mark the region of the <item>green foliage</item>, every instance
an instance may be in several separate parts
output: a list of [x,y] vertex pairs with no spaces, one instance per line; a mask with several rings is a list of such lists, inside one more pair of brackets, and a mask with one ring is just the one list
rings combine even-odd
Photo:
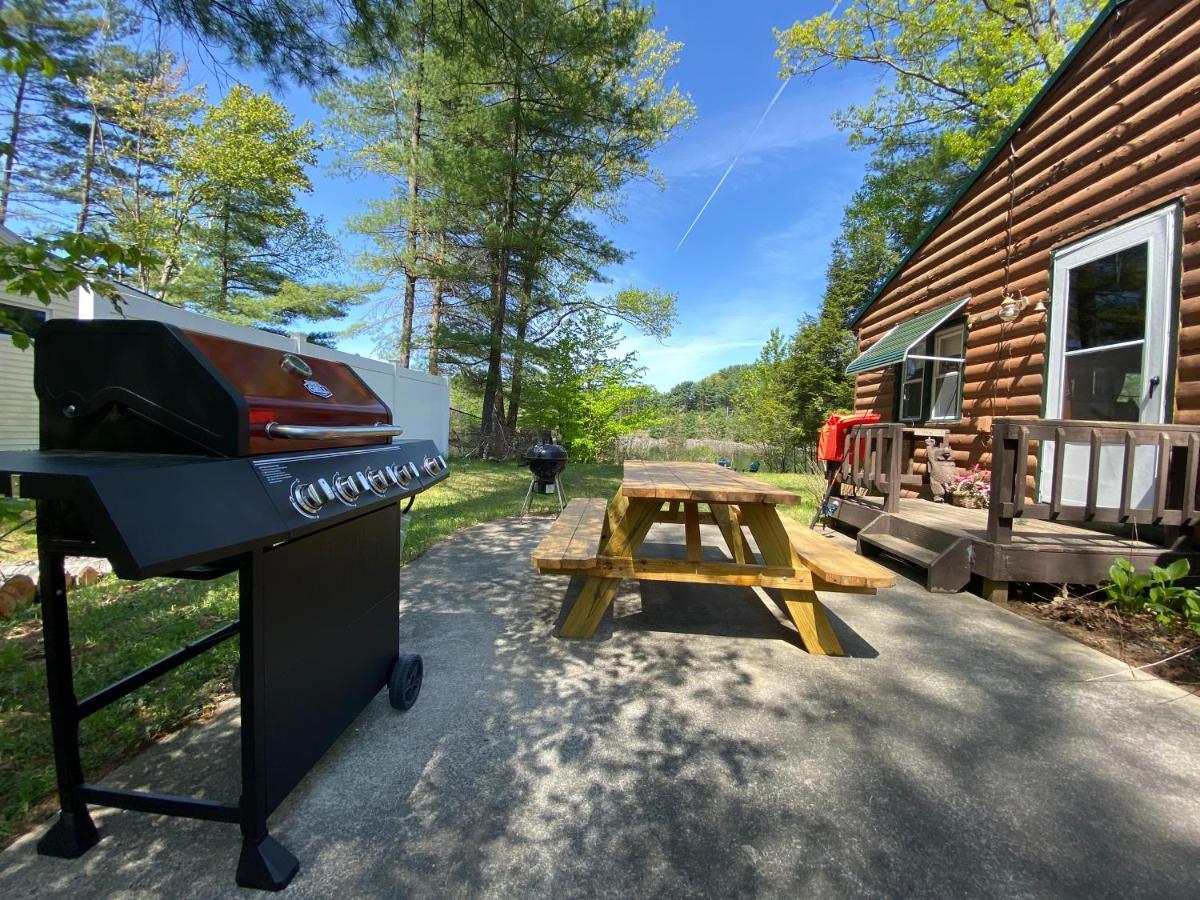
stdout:
[[782,375],[793,425],[801,443],[813,444],[818,430],[831,412],[851,408],[853,404],[853,380],[844,374],[855,353],[855,341],[846,327],[841,309],[828,298],[820,316],[803,318],[788,343],[786,363]]
[[868,64],[885,76],[871,101],[844,109],[834,120],[850,134],[852,145],[878,147],[888,154],[908,150],[915,140],[942,147],[947,157],[976,162],[987,152],[995,136],[1015,118],[1062,60],[1069,45],[1078,37],[1105,0],[925,0],[854,0],[775,33],[785,71],[809,75],[828,65]]
[[169,201],[178,219],[178,241],[169,250],[159,279],[164,297],[235,322],[263,327],[283,326],[298,318],[322,319],[344,315],[347,306],[360,298],[361,289],[323,284],[300,284],[334,271],[340,251],[320,219],[312,219],[298,206],[298,194],[312,190],[306,168],[315,164],[317,144],[310,124],[296,125],[290,112],[265,93],[257,94],[241,85],[232,88],[217,106],[209,107],[199,121],[188,126],[179,140],[179,155],[169,181]]
[[571,320],[598,311],[655,336],[668,335],[675,316],[674,295],[654,290],[621,290],[605,297],[589,286],[603,280],[600,272],[625,260],[625,254],[602,235],[599,222],[619,217],[620,191],[631,179],[653,177],[649,153],[684,125],[693,112],[689,99],[667,80],[681,47],[650,27],[651,11],[638,1],[561,3],[556,0],[465,5],[439,0],[420,0],[394,12],[407,26],[383,36],[355,31],[347,55],[359,68],[322,94],[341,170],[352,176],[372,175],[389,185],[389,192],[350,223],[372,242],[362,264],[392,287],[373,307],[365,329],[400,360],[424,353],[431,370],[461,372],[480,386],[483,434],[518,423],[541,353],[554,349]]
[[1186,559],[1179,559],[1164,567],[1152,566],[1148,574],[1138,574],[1128,560],[1120,558],[1115,560],[1109,571],[1109,581],[1103,587],[1109,604],[1131,613],[1147,612],[1153,615],[1160,625],[1172,629],[1184,627],[1200,635],[1200,592],[1176,583],[1188,575],[1191,566]]
[[773,329],[757,360],[744,375],[734,402],[740,411],[745,430],[753,439],[783,450],[790,449],[798,443],[792,399],[787,389],[789,361],[785,340],[779,329]]
[[[115,298],[109,279],[130,279],[147,292],[243,323],[279,330],[300,318],[338,318],[367,288],[330,283],[338,273],[341,252],[320,221],[310,219],[298,206],[298,195],[311,188],[305,168],[316,162],[312,125],[296,125],[288,112],[271,98],[236,85],[217,106],[205,106],[203,89],[183,90],[185,71],[168,52],[141,53],[132,38],[138,22],[121,2],[92,3],[88,0],[23,0],[0,11],[7,104],[3,176],[0,180],[0,223],[8,214],[40,214],[44,202],[61,217],[75,208],[75,233],[43,234],[23,245],[0,246],[0,284],[46,303],[83,285]],[[16,343],[27,346],[28,337],[14,330]]]
[[621,435],[649,427],[656,419],[657,413],[649,401],[653,394],[652,389],[638,381],[643,370],[637,368],[634,354],[617,355],[619,325],[607,322],[598,312],[578,316],[565,325],[558,340],[531,378],[527,388],[522,424],[528,427],[556,432],[573,459],[590,462],[611,458],[615,439]]
[[835,122],[849,133],[852,145],[872,151],[863,184],[847,208],[827,276],[826,303],[845,315],[860,307],[963,183],[1006,128],[1028,104],[1106,0],[921,0],[855,0],[836,4],[832,10],[775,32],[783,72],[813,76],[824,67],[855,64],[873,67],[882,77],[870,102],[849,107],[835,115]]
[[[25,242],[0,244],[0,282],[9,293],[35,297],[48,306],[55,297],[67,297],[71,291],[88,284],[99,294],[119,303],[119,295],[108,279],[112,275],[131,268],[147,264],[152,258],[136,247],[131,247],[97,235],[67,233],[56,236],[34,238]],[[29,346],[31,340],[18,323],[0,311],[0,325],[11,333],[14,346],[23,349]]]
[[331,76],[336,70],[335,45],[329,39],[328,31],[339,27],[378,28],[391,21],[390,7],[404,5],[403,0],[381,3],[364,0],[327,3],[311,0],[141,0],[161,20],[175,25],[210,49],[217,46],[226,47],[238,62],[262,68],[275,82],[290,78],[307,85],[313,85]]

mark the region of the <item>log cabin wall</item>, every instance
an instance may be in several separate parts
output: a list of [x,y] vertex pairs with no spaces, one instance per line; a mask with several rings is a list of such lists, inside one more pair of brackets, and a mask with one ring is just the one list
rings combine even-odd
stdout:
[[[892,279],[855,326],[861,353],[901,320],[969,295],[968,316],[996,311],[1004,294],[1006,252],[1009,259],[1009,291],[1023,293],[1029,304],[1010,326],[993,317],[968,331],[961,422],[949,426],[957,465],[991,464],[990,423],[995,416],[1042,416],[1043,360],[1048,314],[1033,307],[1048,296],[1053,251],[1139,214],[1182,202],[1180,274],[1172,288],[1180,313],[1173,415],[1175,424],[1200,424],[1200,0],[1133,0],[1113,9],[997,155]],[[855,409],[880,413],[885,421],[894,420],[895,369],[858,375]]]

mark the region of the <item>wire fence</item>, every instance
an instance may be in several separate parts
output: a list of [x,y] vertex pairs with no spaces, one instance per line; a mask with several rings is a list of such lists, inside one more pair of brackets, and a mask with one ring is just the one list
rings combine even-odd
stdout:
[[529,429],[513,428],[502,422],[495,422],[490,433],[483,432],[481,418],[474,414],[451,407],[449,443],[452,455],[464,458],[510,459],[520,455],[527,449],[542,439],[541,432]]

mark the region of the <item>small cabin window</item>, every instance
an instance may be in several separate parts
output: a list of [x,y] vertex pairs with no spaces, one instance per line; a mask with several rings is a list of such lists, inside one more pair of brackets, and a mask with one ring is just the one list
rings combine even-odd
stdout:
[[14,329],[14,325],[31,338],[35,338],[38,330],[47,318],[47,311],[6,303],[0,303],[0,335],[11,335]]
[[903,365],[903,380],[901,388],[899,418],[906,421],[914,421],[922,418],[922,402],[924,391],[924,383],[925,365],[923,361],[906,359]]
[[925,341],[913,348],[899,368],[899,397],[897,409],[897,419],[904,422],[945,421],[957,421],[961,416],[965,334],[962,319],[934,331]]
[[955,325],[934,334],[933,355],[938,358],[933,363],[931,406],[929,418],[933,420],[957,420],[961,415],[962,373],[963,363],[951,361],[955,359],[962,360],[964,351],[964,331],[961,325]]

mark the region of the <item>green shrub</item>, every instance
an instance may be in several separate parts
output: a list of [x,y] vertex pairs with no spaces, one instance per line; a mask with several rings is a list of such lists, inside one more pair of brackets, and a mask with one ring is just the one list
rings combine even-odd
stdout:
[[1109,570],[1110,581],[1103,586],[1109,604],[1130,612],[1147,612],[1154,615],[1159,624],[1172,629],[1184,627],[1200,635],[1200,592],[1176,583],[1189,574],[1190,564],[1186,559],[1178,559],[1166,567],[1152,566],[1149,574],[1137,574],[1129,560],[1117,558]]

